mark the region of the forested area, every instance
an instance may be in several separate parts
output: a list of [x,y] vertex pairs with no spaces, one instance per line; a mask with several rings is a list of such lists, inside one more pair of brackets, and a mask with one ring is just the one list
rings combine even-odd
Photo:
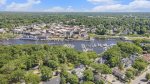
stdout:
[[[86,65],[90,65],[93,61],[92,59],[94,59],[97,57],[96,53],[92,52],[86,52],[88,53],[83,52],[79,52],[73,49],[67,48],[61,46],[57,46],[39,45],[19,45],[9,46],[11,45],[5,46],[1,45],[0,48],[0,59],[0,84],[17,83],[22,82],[36,84],[40,82],[41,80],[45,81],[50,79],[52,76],[52,72],[55,71],[59,70],[63,70],[62,72],[63,74],[64,69],[67,69],[66,67],[70,68],[68,69],[73,69],[76,65],[82,64]],[[39,68],[39,75],[35,74],[33,68],[38,66]],[[71,78],[70,80],[69,78],[65,81],[69,81],[73,79]],[[74,78],[75,76],[78,81],[78,78],[74,75],[72,74]],[[74,84],[76,83],[71,83]],[[66,70],[65,71],[66,73]]]
[[[121,59],[126,58],[128,58],[133,55],[137,54],[141,54],[144,48],[143,49],[138,45],[132,43],[124,42],[118,42],[118,44],[109,49],[101,55],[103,59],[105,59],[106,60],[104,64],[100,64],[95,62],[94,63],[95,59],[99,57],[95,52],[80,52],[75,50],[71,48],[67,48],[62,46],[58,46],[40,45],[1,45],[0,48],[0,77],[0,84],[16,83],[20,83],[22,82],[36,84],[40,82],[41,81],[46,81],[53,77],[53,72],[59,72],[60,74],[61,80],[61,84],[65,84],[68,82],[72,84],[76,84],[80,82],[77,76],[74,72],[71,73],[67,72],[73,69],[77,66],[81,64],[86,65],[86,68],[84,72],[83,84],[90,82],[94,84],[104,84],[103,80],[95,80],[94,75],[99,74],[97,73],[105,74],[109,74],[113,73],[111,68],[118,67],[122,70],[123,66],[121,62]],[[132,69],[127,70],[126,75],[127,76],[132,77],[130,76],[131,72],[134,75],[136,69],[139,72],[143,71],[147,66],[147,62],[140,58],[136,59],[135,60],[135,61],[133,65],[132,64]],[[38,67],[36,70],[38,70],[38,74],[35,74],[35,69],[33,68]]]

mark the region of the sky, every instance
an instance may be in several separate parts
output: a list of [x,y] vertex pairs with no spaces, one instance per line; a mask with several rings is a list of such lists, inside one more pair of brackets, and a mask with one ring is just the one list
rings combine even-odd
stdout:
[[14,11],[29,12],[150,12],[150,0],[0,0],[0,11],[9,11],[16,12]]

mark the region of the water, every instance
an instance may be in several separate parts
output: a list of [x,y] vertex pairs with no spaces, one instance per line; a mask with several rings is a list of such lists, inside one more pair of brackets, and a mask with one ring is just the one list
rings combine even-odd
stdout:
[[[104,44],[110,45],[115,44],[119,41],[122,41],[119,39],[95,39],[92,41],[81,41],[77,40],[67,41],[63,40],[65,41],[56,41],[52,40],[46,41],[42,41],[38,40],[40,41],[26,40],[14,39],[11,39],[7,40],[0,40],[0,44],[3,45],[7,45],[12,44],[10,45],[21,44],[43,44],[56,45],[60,45],[69,44],[74,45],[74,48],[80,51],[83,51],[83,49],[81,45],[83,45],[83,44],[87,46],[90,45],[97,45],[99,44],[104,45],[102,44],[106,45]],[[95,53],[100,53],[106,50],[104,47],[100,47],[96,46],[97,47],[92,47],[93,51],[97,52]]]

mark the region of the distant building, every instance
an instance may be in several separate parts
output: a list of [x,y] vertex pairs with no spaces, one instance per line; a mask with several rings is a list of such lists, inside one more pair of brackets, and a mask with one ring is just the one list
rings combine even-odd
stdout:
[[23,33],[23,29],[19,28],[15,28],[17,29],[13,29],[13,33],[22,34]]

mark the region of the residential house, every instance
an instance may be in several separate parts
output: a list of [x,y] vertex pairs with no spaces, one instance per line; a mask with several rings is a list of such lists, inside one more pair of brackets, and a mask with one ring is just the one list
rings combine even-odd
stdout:
[[56,76],[58,77],[52,78],[48,81],[43,82],[42,84],[60,84],[61,79],[60,76]]
[[97,62],[101,64],[103,64],[107,61],[101,57],[97,59]]
[[24,33],[23,32],[23,29],[19,28],[15,28],[14,30],[13,28],[13,33],[20,34]]
[[143,59],[149,63],[150,63],[150,54],[144,54],[143,57]]
[[125,80],[125,73],[121,72],[117,67],[115,67],[112,72],[114,76],[118,77],[119,80]]
[[82,65],[77,66],[73,71],[72,69],[72,73],[75,73],[80,80],[84,79],[83,78],[83,73],[85,69],[85,66],[81,64]]
[[122,65],[123,64],[125,68],[131,68],[133,63],[133,61],[128,58],[124,58],[122,59],[121,60]]

